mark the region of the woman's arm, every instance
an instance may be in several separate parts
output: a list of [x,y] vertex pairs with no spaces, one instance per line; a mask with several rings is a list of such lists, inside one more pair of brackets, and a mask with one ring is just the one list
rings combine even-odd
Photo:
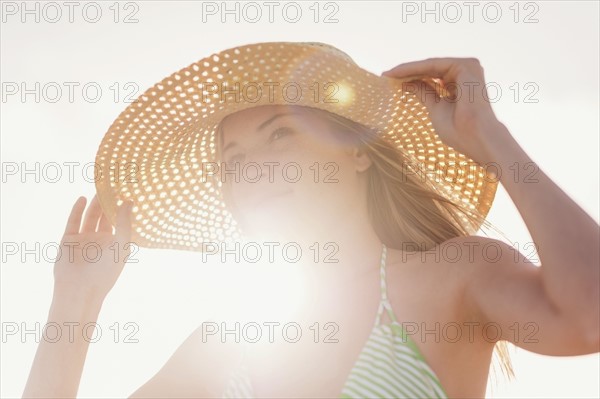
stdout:
[[89,344],[89,338],[95,336],[94,327],[85,327],[87,323],[96,323],[102,303],[93,299],[85,300],[83,295],[71,296],[59,294],[56,290],[50,309],[46,326],[50,326],[54,323],[60,326],[61,336],[55,340],[51,326],[48,336],[52,337],[52,340],[45,340],[46,334],[42,334],[42,339],[38,347],[23,395],[24,398],[48,397],[59,398],[65,398],[76,397]]
[[[69,254],[69,246],[74,249],[71,255],[61,257],[54,265],[54,295],[49,313],[47,327],[58,323],[63,333],[60,339],[42,340],[38,347],[24,392],[23,397],[75,398],[77,394],[90,340],[94,335],[94,329],[87,324],[96,322],[104,300],[118,278],[124,266],[125,259],[114,259],[114,245],[118,243],[123,255],[128,256],[129,250],[131,207],[121,206],[117,216],[117,226],[113,235],[112,227],[102,212],[97,197],[93,200],[82,223],[82,214],[85,207],[85,200],[81,197],[75,204],[69,218],[62,242],[62,254]],[[200,325],[177,350],[156,375],[134,392],[131,397],[152,397],[156,398],[175,397],[218,397],[226,383],[226,378],[240,355],[239,347],[234,343],[221,343],[218,335],[206,334]],[[97,261],[90,263],[77,249],[92,243],[97,244],[104,256],[99,256]],[[47,336],[55,337],[51,330]]]
[[[485,142],[489,159],[500,165],[502,172],[500,180],[518,209],[536,245],[541,264],[540,279],[546,295],[558,312],[577,324],[589,341],[597,346],[600,338],[600,264],[599,253],[600,237],[598,224],[587,214],[538,167],[534,177],[535,183],[513,178],[514,164],[519,168],[519,176],[523,176],[533,162],[516,142],[503,124],[493,122],[488,126],[481,127],[487,129]],[[582,171],[573,169],[573,175]]]
[[[239,361],[242,353],[240,345],[233,342],[221,341],[218,335],[208,335],[205,331],[212,331],[205,328],[205,322],[193,331],[173,354],[158,372],[128,397],[132,398],[216,398],[222,395],[228,382],[229,375]],[[206,321],[214,326],[218,324],[213,321]]]
[[498,322],[504,334],[500,339],[507,339],[522,347],[524,342],[516,342],[510,331],[516,321],[535,323],[545,341],[527,348],[539,353],[556,354],[576,354],[598,352],[600,343],[600,289],[599,226],[540,169],[534,178],[538,181],[533,183],[521,179],[513,180],[511,167],[516,163],[523,173],[532,161],[514,139],[504,125],[498,121],[487,99],[483,69],[477,59],[434,58],[400,65],[383,74],[392,77],[426,75],[442,80],[451,93],[451,98],[441,99],[431,95],[433,91],[422,83],[415,82],[415,92],[428,109],[434,128],[444,142],[483,166],[495,161],[500,167],[500,180],[518,209],[536,245],[541,263],[541,268],[535,267],[519,253],[504,245],[500,259],[492,264],[480,251],[475,251],[476,257],[466,262],[474,267],[466,267],[467,277],[466,298],[483,320]]
[[[53,323],[57,323],[62,333],[60,337],[51,340],[41,339],[22,397],[50,397],[63,398],[76,397],[89,344],[88,340],[94,336],[93,328],[86,324],[96,322],[104,300],[122,272],[126,258],[130,252],[129,242],[131,235],[131,205],[121,206],[118,211],[115,234],[110,223],[103,213],[96,196],[83,217],[86,202],[84,197],[80,197],[72,208],[61,243],[60,255],[54,266],[54,293],[46,327],[52,328]],[[98,256],[91,262],[83,249],[93,244],[98,250]],[[124,257],[115,259],[114,245],[118,245]]]

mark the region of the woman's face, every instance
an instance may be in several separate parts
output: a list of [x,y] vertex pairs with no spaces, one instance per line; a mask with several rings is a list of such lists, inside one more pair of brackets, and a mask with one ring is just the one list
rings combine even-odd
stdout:
[[271,105],[251,108],[231,115],[222,121],[221,158],[219,178],[223,181],[227,205],[244,232],[249,237],[301,239],[315,237],[317,232],[334,228],[343,229],[345,223],[359,212],[366,212],[366,171],[370,164],[369,158],[356,147],[346,144],[332,133],[330,125],[319,114],[304,112],[305,108],[298,106]]

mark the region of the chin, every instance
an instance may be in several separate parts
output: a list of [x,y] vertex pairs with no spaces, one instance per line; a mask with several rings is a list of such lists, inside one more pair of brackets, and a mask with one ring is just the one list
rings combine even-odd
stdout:
[[240,226],[245,237],[253,240],[285,242],[297,242],[309,240],[313,240],[319,232],[329,224],[332,212],[326,212],[323,207],[313,201],[307,207],[308,200],[301,205],[296,201],[277,201],[273,200],[256,205],[250,205],[238,208],[240,211],[239,216]]

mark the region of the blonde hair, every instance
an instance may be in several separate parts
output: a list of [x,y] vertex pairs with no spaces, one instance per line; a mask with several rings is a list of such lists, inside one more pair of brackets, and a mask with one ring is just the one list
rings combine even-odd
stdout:
[[[490,228],[499,231],[480,214],[452,201],[433,191],[428,185],[425,174],[407,173],[407,157],[393,145],[386,141],[378,131],[338,115],[319,109],[306,107],[306,111],[316,113],[330,123],[334,134],[344,141],[356,144],[366,152],[373,163],[368,172],[368,209],[372,224],[380,240],[387,246],[392,248],[403,249],[406,243],[416,243],[420,251],[426,251],[451,238],[470,235],[466,223],[471,222],[476,225]],[[493,377],[497,375],[495,362],[498,362],[503,375],[509,379],[515,377],[506,341],[498,341],[494,348]]]
[[[369,217],[380,240],[388,247],[400,249],[407,243],[416,243],[420,251],[426,251],[451,238],[470,235],[467,222],[498,230],[480,214],[450,200],[432,190],[430,182],[414,173],[407,173],[407,157],[393,145],[386,141],[378,131],[333,113],[316,108],[301,106],[291,106],[303,112],[315,114],[328,122],[334,135],[341,142],[352,145],[357,145],[367,153],[373,164],[368,170],[368,203]],[[494,357],[499,364],[503,374],[510,379],[514,374],[506,341],[498,341],[494,348]],[[216,129],[219,138],[216,150],[217,160],[222,137],[222,122]],[[496,376],[496,365],[492,362],[494,378]]]

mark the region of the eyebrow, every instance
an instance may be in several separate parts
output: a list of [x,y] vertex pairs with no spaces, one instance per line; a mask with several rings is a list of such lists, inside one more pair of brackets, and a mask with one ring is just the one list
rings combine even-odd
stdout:
[[[258,126],[257,131],[263,130],[264,129],[273,122],[279,118],[286,116],[292,115],[296,115],[299,113],[295,112],[288,112],[284,113],[280,113],[275,115],[264,122],[260,125]],[[222,152],[223,154],[231,147],[238,144],[237,142],[233,141],[223,148]]]

